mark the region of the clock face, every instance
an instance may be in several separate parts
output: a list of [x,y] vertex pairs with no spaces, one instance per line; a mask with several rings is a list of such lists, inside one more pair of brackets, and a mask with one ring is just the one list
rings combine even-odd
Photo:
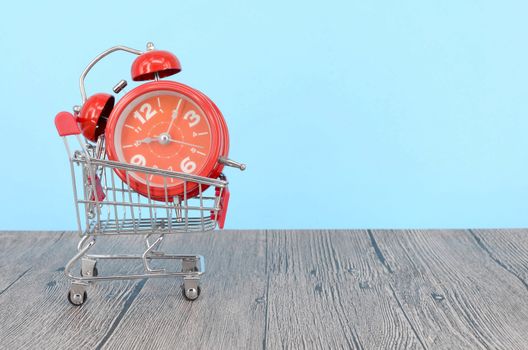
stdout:
[[[223,140],[224,125],[208,104],[191,94],[183,93],[179,87],[184,85],[172,82],[153,82],[148,84],[146,89],[142,86],[138,87],[140,93],[132,91],[116,107],[112,113],[107,130],[108,154],[110,159],[125,163],[201,176],[207,176],[218,173],[217,157],[224,151],[227,140]],[[129,171],[128,180],[132,188],[144,195],[150,194],[154,199],[164,200],[166,185],[169,196],[183,196],[184,190],[188,193],[194,190],[188,185],[183,189],[183,181],[180,179]],[[119,176],[126,182],[126,174],[118,172]]]

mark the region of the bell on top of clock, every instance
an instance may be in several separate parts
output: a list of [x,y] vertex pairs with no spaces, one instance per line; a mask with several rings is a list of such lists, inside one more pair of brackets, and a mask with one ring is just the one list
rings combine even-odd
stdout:
[[147,52],[143,53],[136,58],[132,64],[131,73],[132,79],[135,81],[153,80],[157,78],[164,78],[179,73],[181,70],[181,65],[177,57],[173,54],[171,52],[159,50],[155,50],[153,43],[149,42],[147,45]]

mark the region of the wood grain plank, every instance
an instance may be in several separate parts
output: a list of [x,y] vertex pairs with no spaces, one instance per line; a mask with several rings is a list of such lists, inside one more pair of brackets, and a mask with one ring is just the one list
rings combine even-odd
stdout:
[[164,250],[205,255],[206,272],[202,280],[202,294],[195,302],[185,301],[180,290],[181,279],[152,279],[147,282],[139,295],[119,323],[99,345],[103,349],[130,349],[134,348],[149,349],[250,349],[261,348],[264,337],[264,322],[266,278],[265,263],[265,252],[266,234],[262,231],[224,231],[220,232],[197,233],[173,236],[165,243]]
[[[166,251],[201,253],[206,256],[207,272],[203,280],[203,295],[193,303],[184,300],[179,289],[181,279],[160,279],[101,283],[89,288],[89,301],[81,308],[72,307],[66,300],[68,282],[61,269],[75,251],[77,236],[71,233],[13,232],[0,233],[0,349],[25,348],[111,349],[150,348],[162,349],[189,348],[251,349],[256,348],[316,348],[465,349],[484,348],[525,349],[528,316],[526,279],[528,275],[528,230],[419,231],[230,231],[172,236],[165,244]],[[143,247],[140,237],[114,237],[98,240],[97,250],[107,252],[140,252]],[[109,271],[127,273],[140,270],[141,266],[122,262],[98,266],[102,274]]]
[[266,338],[266,347],[270,349],[308,348],[335,349],[421,349],[422,345],[393,296],[388,281],[389,274],[379,262],[366,231],[270,231],[268,245],[268,273],[269,281]]
[[441,231],[394,231],[389,230],[371,232],[382,258],[381,262],[390,273],[390,284],[409,320],[427,348],[442,349],[526,349],[526,336],[528,328],[528,308],[523,301],[526,297],[526,290],[520,281],[496,264],[476,243],[473,237],[466,231],[459,230]]
[[[9,289],[23,277],[27,273],[31,270],[35,261],[40,255],[58,242],[65,233],[63,232],[41,232],[37,233],[17,232],[2,232],[0,235],[0,295]],[[38,250],[31,248],[39,246]],[[16,264],[12,263],[16,260]]]
[[[89,298],[86,304],[81,307],[73,307],[67,300],[66,295],[69,288],[69,280],[63,275],[63,267],[76,251],[78,236],[72,233],[66,235],[38,233],[26,233],[12,238],[17,241],[16,246],[12,243],[12,248],[24,247],[26,252],[12,255],[12,260],[2,267],[2,272],[17,268],[18,265],[31,264],[31,269],[10,288],[0,295],[0,348],[5,349],[61,348],[68,349],[92,349],[103,335],[129,299],[137,282],[124,281],[112,283],[103,283],[95,285],[88,290]],[[109,250],[118,251],[121,245],[129,246],[135,243],[133,239],[125,238],[108,241],[106,246]],[[116,268],[116,272],[128,272],[132,270],[131,266],[124,264]],[[48,245],[46,238],[55,243]],[[96,246],[101,244],[100,239]]]
[[480,230],[477,229],[473,230],[468,230],[480,248],[484,250],[494,262],[508,273],[512,274],[516,278],[523,284],[528,292],[528,231],[519,229],[510,229]]

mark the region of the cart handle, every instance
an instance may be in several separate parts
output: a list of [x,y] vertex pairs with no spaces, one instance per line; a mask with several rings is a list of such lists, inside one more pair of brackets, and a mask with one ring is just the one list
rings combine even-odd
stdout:
[[[140,55],[143,53],[138,50],[124,46],[115,46],[106,50],[93,59],[88,65],[82,73],[79,80],[79,84],[82,101],[82,105],[86,102],[87,98],[84,81],[88,73],[93,67],[93,66],[103,58],[116,51],[123,51],[131,53],[136,55]],[[148,42],[147,46],[148,48],[148,44],[152,44]]]
[[59,136],[63,137],[73,135],[79,135],[81,132],[75,118],[72,114],[68,112],[62,111],[57,114],[54,121]]

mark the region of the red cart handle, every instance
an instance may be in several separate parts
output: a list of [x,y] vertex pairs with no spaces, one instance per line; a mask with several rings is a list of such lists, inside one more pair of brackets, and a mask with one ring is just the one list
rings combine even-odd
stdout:
[[227,187],[226,187],[222,190],[219,188],[215,188],[215,194],[217,197],[220,196],[220,191],[222,191],[221,195],[219,203],[220,208],[216,215],[214,211],[211,211],[211,219],[217,219],[217,223],[220,229],[223,229],[224,227],[225,222],[227,214],[228,207],[230,196],[229,188]]
[[63,137],[73,135],[77,135],[81,133],[80,129],[75,118],[72,114],[68,112],[62,111],[57,114],[55,118],[55,125],[59,135]]

